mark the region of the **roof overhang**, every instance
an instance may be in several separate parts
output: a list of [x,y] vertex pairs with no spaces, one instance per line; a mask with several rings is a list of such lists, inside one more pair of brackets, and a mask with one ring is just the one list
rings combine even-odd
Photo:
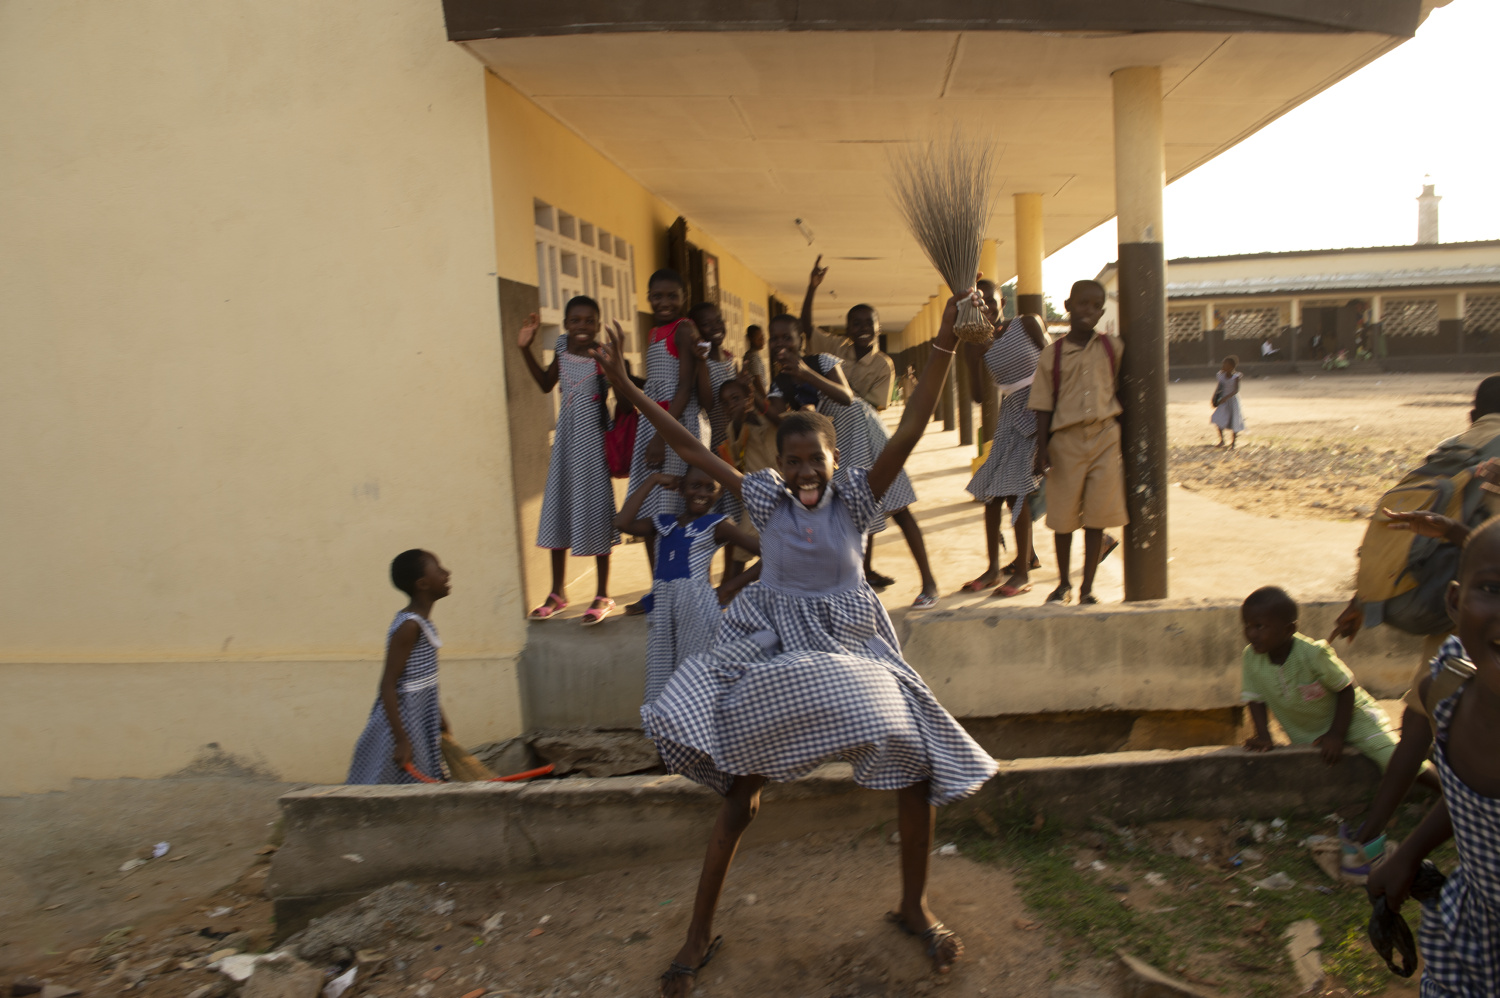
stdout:
[[[989,231],[999,242],[1001,275],[1014,273],[1012,193],[1044,194],[1045,247],[1051,253],[1114,215],[1111,72],[1130,65],[1162,67],[1167,181],[1182,176],[1411,36],[1433,0],[1245,0],[1211,3],[1182,0],[1034,0],[1027,2],[938,0],[625,3],[578,0],[540,4],[493,0],[445,0],[450,32],[496,73],[688,218],[785,294],[799,295],[814,253],[831,265],[818,321],[836,321],[847,306],[867,299],[881,308],[887,328],[899,328],[935,291],[939,280],[891,208],[886,177],[888,148],[921,140],[953,121],[994,136],[998,146],[998,202]],[[800,217],[815,236],[810,246],[793,221]]]

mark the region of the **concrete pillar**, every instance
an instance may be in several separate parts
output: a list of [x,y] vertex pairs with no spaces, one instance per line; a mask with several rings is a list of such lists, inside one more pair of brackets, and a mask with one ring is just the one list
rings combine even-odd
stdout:
[[1045,254],[1043,227],[1042,193],[1018,193],[1014,195],[1017,281],[1017,312],[1045,316],[1043,289],[1043,262]]
[[1297,344],[1301,335],[1302,319],[1302,309],[1301,300],[1293,297],[1290,307],[1290,329],[1287,359],[1291,365],[1295,365],[1298,355]]
[[1120,396],[1124,409],[1121,421],[1127,508],[1131,520],[1124,532],[1125,600],[1130,601],[1166,598],[1168,594],[1167,492],[1168,460],[1166,425],[1167,360],[1165,273],[1163,242],[1164,147],[1160,67],[1129,67],[1112,73],[1116,196],[1118,226],[1120,332],[1125,344],[1120,371]]

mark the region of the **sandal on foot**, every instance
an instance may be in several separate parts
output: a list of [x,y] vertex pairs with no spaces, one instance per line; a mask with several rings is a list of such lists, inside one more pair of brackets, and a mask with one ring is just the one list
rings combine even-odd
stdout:
[[911,605],[911,609],[916,610],[928,610],[935,609],[939,603],[939,597],[935,596],[931,596],[924,593],[918,595]]
[[1045,602],[1049,604],[1055,603],[1060,604],[1067,604],[1071,602],[1072,598],[1072,586],[1064,584],[1054,589],[1047,597]]
[[[994,573],[987,573],[963,585],[959,592],[964,593],[976,593],[980,592],[994,584],[994,579],[998,577],[999,572]],[[988,577],[991,581],[984,581]]]
[[[1007,575],[1013,574],[1019,570],[1019,557],[1002,568],[1001,571]],[[1034,570],[1041,567],[1041,562],[1034,552],[1030,559],[1029,570]]]
[[568,602],[565,598],[555,593],[550,593],[544,603],[531,611],[529,615],[529,620],[540,621],[549,619],[568,607]]
[[[954,931],[948,929],[940,922],[936,921],[925,931],[918,931],[911,928],[899,912],[887,912],[886,918],[908,935],[916,936],[925,943],[927,956],[932,959],[934,971],[939,974],[947,974],[962,955],[963,951],[962,942]],[[942,946],[951,939],[956,943],[955,951],[948,963],[939,963],[939,952]]]
[[1030,582],[1019,585],[1003,584],[995,589],[992,594],[992,598],[1009,598],[1021,595],[1029,592],[1034,588]]
[[886,588],[894,584],[896,580],[877,571],[871,570],[865,574],[865,578],[868,584],[873,588],[878,590]]
[[696,966],[690,966],[674,961],[670,963],[668,971],[664,972],[660,977],[661,992],[665,991],[667,985],[679,977],[684,977],[696,978],[696,974],[708,964],[721,946],[723,937],[718,935],[710,944],[703,957]]
[[1102,563],[1119,545],[1119,541],[1111,535],[1107,534],[1103,535],[1101,551],[1098,562]]
[[1087,605],[1098,605],[1101,601],[1092,593],[1088,593],[1080,596],[1078,602],[1080,606]]
[[582,627],[594,626],[602,622],[615,608],[616,604],[613,599],[606,597],[599,597],[594,600],[594,604],[604,604],[600,606],[592,606],[582,614]]

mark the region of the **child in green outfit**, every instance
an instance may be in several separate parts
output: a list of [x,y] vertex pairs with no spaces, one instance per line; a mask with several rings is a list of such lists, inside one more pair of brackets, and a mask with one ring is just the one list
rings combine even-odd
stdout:
[[1242,605],[1242,619],[1247,642],[1242,661],[1242,701],[1249,705],[1256,733],[1244,743],[1249,751],[1269,751],[1273,746],[1268,727],[1268,707],[1294,744],[1317,744],[1326,765],[1338,764],[1346,744],[1353,746],[1385,770],[1397,743],[1386,716],[1368,692],[1355,685],[1353,675],[1327,642],[1311,639],[1298,632],[1298,605],[1283,589],[1266,586],[1250,594]]

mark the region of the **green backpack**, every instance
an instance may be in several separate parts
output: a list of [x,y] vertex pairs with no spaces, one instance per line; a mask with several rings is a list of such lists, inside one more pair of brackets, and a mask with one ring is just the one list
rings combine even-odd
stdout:
[[1446,588],[1456,576],[1461,549],[1443,540],[1419,536],[1412,531],[1388,529],[1383,509],[1405,512],[1420,510],[1438,512],[1473,529],[1486,518],[1483,483],[1474,477],[1474,469],[1486,459],[1500,457],[1500,414],[1490,414],[1476,421],[1465,433],[1443,442],[1425,461],[1381,497],[1360,547],[1356,593],[1364,607],[1366,627],[1384,623],[1411,634],[1424,635],[1446,632],[1452,626],[1445,603]]

